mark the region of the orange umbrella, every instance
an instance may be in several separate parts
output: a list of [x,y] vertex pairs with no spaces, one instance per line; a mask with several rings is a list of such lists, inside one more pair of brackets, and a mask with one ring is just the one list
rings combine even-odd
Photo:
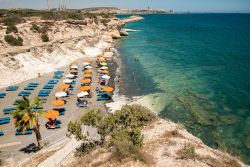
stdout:
[[62,106],[66,103],[62,100],[55,100],[51,102],[53,103],[52,104],[56,106]]
[[104,70],[100,72],[103,72],[101,73],[107,74],[110,72],[106,70]]
[[60,89],[67,89],[71,86],[68,84],[61,84],[57,87]]
[[30,119],[30,117],[28,115],[23,118],[23,119],[25,123],[29,121]]
[[94,60],[86,59],[88,60],[84,60],[84,62],[90,63]]
[[44,114],[44,117],[49,119],[50,118],[55,118],[59,116],[60,115],[58,111],[54,110],[52,110],[48,111],[48,112]]
[[69,70],[69,72],[74,73],[78,71],[76,70],[73,69]]
[[84,77],[88,78],[91,77],[91,74],[84,74]]
[[84,73],[91,73],[93,71],[89,69],[87,70],[85,70]]
[[82,83],[90,83],[91,81],[91,79],[86,79],[82,80]]
[[91,89],[91,87],[89,86],[82,86],[80,89],[83,91],[90,91]]
[[107,92],[112,92],[114,89],[111,87],[106,87],[102,89],[104,90],[102,91]]

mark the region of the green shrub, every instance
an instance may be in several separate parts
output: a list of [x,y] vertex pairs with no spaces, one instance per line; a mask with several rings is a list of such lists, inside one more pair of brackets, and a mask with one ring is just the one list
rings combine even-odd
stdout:
[[82,143],[80,147],[76,148],[76,150],[75,155],[78,156],[82,156],[89,153],[91,151],[95,148],[96,148],[96,144],[94,143]]
[[7,43],[13,46],[22,46],[23,44],[23,39],[21,37],[15,38],[14,36],[10,35],[5,35],[5,37],[4,38]]
[[43,42],[48,42],[49,40],[49,38],[47,34],[43,33],[41,36]]
[[75,137],[78,141],[81,140],[85,139],[85,136],[82,135],[81,128],[81,123],[76,121],[74,122],[70,121],[67,127],[67,132],[68,130],[67,136],[70,137],[72,135],[76,136]]
[[91,111],[87,113],[81,118],[81,122],[86,125],[90,126],[91,125],[95,127],[98,125],[102,118],[102,116],[99,110],[93,110],[95,111]]
[[191,143],[187,144],[185,143],[184,147],[177,152],[177,155],[178,153],[180,159],[194,159],[196,155],[195,150],[195,149],[194,145],[190,144]]
[[48,25],[44,25],[41,29],[40,32],[44,34],[48,32],[49,28],[49,26]]
[[35,32],[41,33],[41,30],[39,26],[34,23],[33,22],[31,29],[37,31]]
[[6,30],[6,34],[8,34],[12,32],[17,33],[18,31],[17,27],[15,25],[12,25],[8,26]]
[[21,17],[16,15],[12,15],[12,16],[7,17],[3,19],[2,20],[2,24],[3,22],[6,26],[10,26],[15,25],[20,23],[24,23],[25,21],[25,19]]

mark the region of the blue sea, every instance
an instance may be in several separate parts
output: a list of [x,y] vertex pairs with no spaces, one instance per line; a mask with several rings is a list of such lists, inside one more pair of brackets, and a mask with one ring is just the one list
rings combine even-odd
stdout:
[[[233,155],[238,156],[244,161],[250,164],[250,14],[170,14],[168,15],[160,14],[154,15],[141,15],[146,19],[142,21],[127,24],[126,28],[141,30],[138,32],[131,32],[129,36],[120,40],[117,45],[123,63],[122,74],[122,84],[120,93],[129,97],[138,96],[150,96],[152,105],[159,109],[159,116],[173,121],[182,123],[191,133],[200,138],[209,146],[220,149]],[[119,15],[120,19],[128,15]]]

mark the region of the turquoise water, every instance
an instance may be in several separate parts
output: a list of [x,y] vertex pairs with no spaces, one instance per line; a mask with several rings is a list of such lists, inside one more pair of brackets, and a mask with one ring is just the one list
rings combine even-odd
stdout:
[[122,69],[122,82],[121,93],[128,96],[147,95],[153,95],[153,98],[162,99],[152,101],[156,107],[161,106],[162,109],[159,114],[161,117],[170,119],[176,122],[180,122],[187,127],[190,132],[199,137],[208,145],[228,152],[234,155],[240,156],[245,162],[250,163],[250,14],[180,14],[178,15],[143,15],[144,21],[129,24],[125,27],[140,30],[140,32],[130,33],[130,36],[124,38],[118,42],[118,47],[124,65]]

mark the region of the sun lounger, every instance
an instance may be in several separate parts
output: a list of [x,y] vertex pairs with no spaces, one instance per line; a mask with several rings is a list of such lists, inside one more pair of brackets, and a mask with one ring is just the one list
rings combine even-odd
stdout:
[[0,125],[3,124],[10,123],[10,119],[0,119]]
[[48,93],[44,94],[46,93],[40,93],[39,92],[38,97],[48,97],[50,95]]
[[34,90],[34,87],[25,87],[24,90]]
[[19,94],[31,94],[31,92],[27,91],[20,91]]
[[53,110],[55,110],[59,112],[63,112],[66,111],[66,108],[53,108]]
[[56,84],[60,81],[58,80],[50,80],[49,79],[48,84]]
[[75,104],[79,107],[88,107],[88,104],[84,103],[77,103]]
[[106,96],[107,94],[107,92],[100,92],[96,95],[101,96]]
[[54,87],[54,85],[51,85],[47,84],[45,85],[44,85],[43,89],[53,89]]
[[57,71],[55,71],[54,74],[55,75],[63,74],[65,72],[61,70]]
[[16,86],[8,86],[6,89],[6,91],[15,91],[20,87]]
[[62,75],[55,75],[54,74],[53,79],[60,79],[64,76]]
[[110,100],[110,98],[108,97],[101,97],[103,96],[99,97],[98,96],[97,101],[99,101]]
[[0,92],[1,97],[2,96],[6,96],[6,93],[4,92]]
[[37,82],[31,82],[28,84],[33,85],[37,85],[38,87],[39,83]]
[[56,129],[61,128],[61,124],[57,124],[55,127],[51,127],[47,125],[46,126],[47,129]]
[[5,96],[4,95],[0,95],[0,98],[4,98]]
[[4,114],[8,114],[12,111],[17,109],[14,107],[12,108],[4,108],[3,111]]
[[17,130],[16,130],[15,134],[16,136],[19,135],[28,135],[32,134],[33,130],[32,132],[32,129],[27,129],[26,131],[22,132],[21,132]]
[[0,136],[4,136],[4,132],[2,131],[0,131]]
[[46,103],[47,99],[48,98],[40,98],[38,99],[44,103]]
[[52,92],[49,90],[40,90],[39,93],[44,94],[48,93],[48,94]]
[[31,94],[19,93],[18,96],[22,96],[29,97],[30,95]]
[[0,120],[10,120],[10,117],[2,117],[4,118],[0,118]]

